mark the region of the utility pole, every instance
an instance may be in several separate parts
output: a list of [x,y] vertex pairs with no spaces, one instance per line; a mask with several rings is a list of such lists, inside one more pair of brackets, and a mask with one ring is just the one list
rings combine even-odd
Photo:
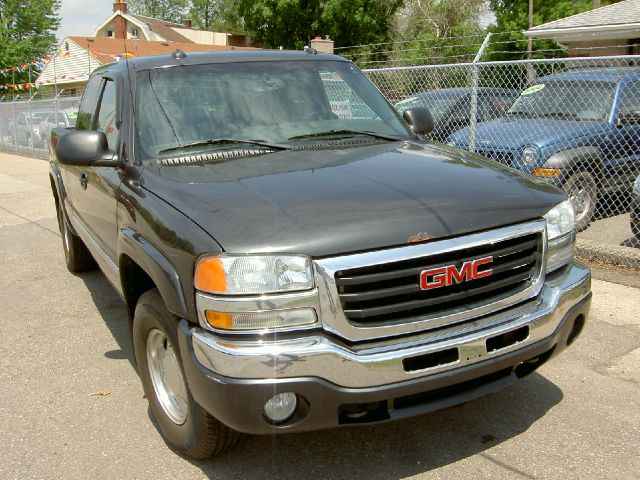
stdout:
[[[528,0],[528,27],[530,31],[533,26],[533,0]],[[534,75],[532,66],[529,62],[527,65],[527,79],[528,83],[532,82]],[[532,38],[529,34],[528,39],[527,59],[531,61],[532,55]]]

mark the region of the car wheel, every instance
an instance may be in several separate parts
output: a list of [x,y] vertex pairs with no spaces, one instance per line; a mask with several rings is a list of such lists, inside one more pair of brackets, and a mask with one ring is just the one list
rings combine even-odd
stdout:
[[177,333],[177,326],[179,319],[167,310],[158,291],[154,289],[143,294],[136,305],[133,327],[133,345],[140,378],[153,415],[167,444],[174,449],[194,459],[205,459],[222,452],[236,444],[241,437],[240,433],[232,430],[218,421],[194,401],[189,391],[181,361]]
[[27,135],[27,139],[26,137],[27,143],[27,147],[30,149],[32,149],[34,145],[33,142],[32,136],[31,135]]
[[587,228],[591,222],[596,210],[599,194],[597,183],[595,179],[591,173],[584,171],[579,171],[571,174],[564,184],[564,189],[572,203],[575,215],[576,230],[581,231]]
[[95,267],[95,262],[91,254],[80,238],[71,231],[64,216],[60,206],[57,211],[59,228],[61,234],[66,265],[69,271],[73,273],[77,273],[91,269]]
[[632,209],[630,216],[630,224],[632,232],[638,242],[640,242],[640,212],[633,210]]

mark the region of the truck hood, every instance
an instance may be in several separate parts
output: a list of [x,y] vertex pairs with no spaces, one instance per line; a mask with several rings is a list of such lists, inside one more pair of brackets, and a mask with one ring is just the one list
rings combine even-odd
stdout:
[[[478,124],[477,128],[476,143],[478,149],[500,149],[517,150],[528,145],[537,145],[540,149],[553,144],[570,142],[571,140],[603,131],[608,125],[604,122],[592,122],[543,118],[530,118],[506,117]],[[457,145],[468,145],[469,129],[465,128],[451,135],[450,140]]]
[[319,257],[405,244],[411,241],[443,238],[539,218],[565,198],[561,192],[543,181],[529,177],[496,163],[451,147],[418,144],[406,141],[366,146],[335,149],[293,150],[239,159],[207,166],[147,166],[140,177],[142,186],[178,209],[207,231],[228,253],[293,252]]

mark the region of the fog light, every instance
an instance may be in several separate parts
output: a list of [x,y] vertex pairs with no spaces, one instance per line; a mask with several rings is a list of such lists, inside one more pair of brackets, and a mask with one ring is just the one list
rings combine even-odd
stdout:
[[276,395],[266,402],[264,408],[264,412],[267,418],[275,423],[280,423],[289,419],[295,411],[298,403],[296,394],[291,392],[287,392]]

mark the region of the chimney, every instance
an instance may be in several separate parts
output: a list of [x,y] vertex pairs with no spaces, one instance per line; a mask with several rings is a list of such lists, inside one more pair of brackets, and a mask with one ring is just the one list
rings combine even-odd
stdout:
[[115,12],[119,10],[123,13],[127,13],[127,7],[126,0],[116,0],[114,4],[113,5],[113,12]]
[[[119,39],[126,39],[126,21],[122,15],[116,15],[114,19],[114,38]],[[113,5],[113,9],[114,13],[119,11],[123,14],[127,12],[127,5],[125,0],[117,0]]]
[[185,19],[183,22],[184,26],[188,28],[192,28],[192,20],[190,19]]
[[329,39],[328,35],[323,39],[322,37],[318,36],[311,40],[310,45],[311,48],[317,50],[318,52],[325,53],[333,54],[334,50],[334,41]]

